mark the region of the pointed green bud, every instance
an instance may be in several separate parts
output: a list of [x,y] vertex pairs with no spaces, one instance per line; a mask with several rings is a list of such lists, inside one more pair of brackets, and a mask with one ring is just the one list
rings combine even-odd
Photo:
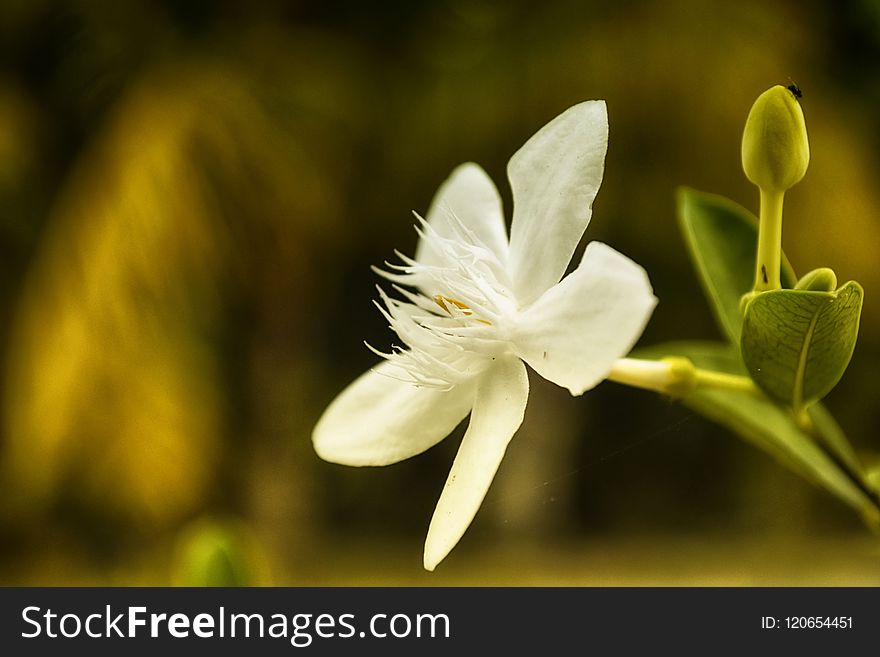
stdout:
[[802,277],[796,284],[795,289],[800,290],[827,292],[834,292],[837,288],[837,279],[833,270],[823,267],[811,271]]
[[749,180],[766,192],[784,192],[802,179],[809,164],[809,147],[803,112],[793,91],[777,84],[760,95],[753,105],[747,119],[742,142],[742,160],[744,172]]

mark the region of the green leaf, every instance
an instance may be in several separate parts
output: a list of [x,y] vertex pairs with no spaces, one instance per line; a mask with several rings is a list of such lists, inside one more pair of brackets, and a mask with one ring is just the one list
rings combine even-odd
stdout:
[[851,358],[857,337],[863,296],[863,290],[858,283],[850,282],[834,292],[825,292],[801,290],[774,290],[757,295],[747,306],[742,332],[741,348],[743,360],[753,380],[773,399],[799,410],[828,393],[840,380]]
[[[724,335],[735,344],[739,344],[743,319],[740,309],[740,298],[753,289],[757,239],[757,218],[746,209],[723,197],[683,187],[677,191],[678,218],[685,240],[713,312]],[[797,279],[784,253],[782,257],[781,278],[784,287],[793,287]]]
[[[694,411],[728,428],[744,439],[773,456],[776,460],[813,483],[824,488],[860,512],[869,524],[880,522],[880,513],[876,493],[871,493],[863,470],[841,429],[822,405],[818,403],[808,409],[816,436],[807,433],[796,424],[791,411],[762,396],[739,391],[699,388],[680,401]],[[698,342],[673,342],[640,349],[631,354],[636,357],[655,358],[678,356],[689,358],[697,367],[733,374],[746,374],[735,346],[722,343]]]

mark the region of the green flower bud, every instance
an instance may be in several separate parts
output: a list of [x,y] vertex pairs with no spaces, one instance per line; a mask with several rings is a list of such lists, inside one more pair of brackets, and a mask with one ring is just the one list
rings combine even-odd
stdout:
[[777,84],[760,95],[753,105],[747,119],[742,142],[742,164],[747,178],[763,190],[769,192],[784,192],[802,179],[809,164],[809,147],[804,118],[800,104],[792,91]]
[[827,292],[834,292],[837,288],[837,279],[834,271],[829,268],[824,267],[810,271],[799,280],[795,286],[795,289],[800,290]]

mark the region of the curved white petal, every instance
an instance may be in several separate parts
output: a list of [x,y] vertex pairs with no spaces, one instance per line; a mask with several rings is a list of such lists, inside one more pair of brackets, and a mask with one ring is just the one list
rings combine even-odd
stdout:
[[512,189],[514,202],[510,245],[509,266],[516,295],[521,307],[525,307],[561,279],[590,220],[592,204],[602,181],[608,138],[607,110],[604,101],[588,101],[574,106],[554,119],[535,134],[511,159],[508,165],[508,175]]
[[646,273],[642,267],[605,244],[591,241],[578,268],[546,293],[521,314],[512,340],[517,353],[540,375],[578,395],[593,387],[606,377],[616,359],[625,356],[639,338],[657,302]]
[[[500,196],[493,182],[478,164],[466,163],[457,167],[437,191],[426,216],[426,220],[433,231],[442,238],[455,239],[462,232],[461,228],[471,232],[478,242],[494,253],[501,263],[507,262],[508,241]],[[430,240],[420,239],[416,251],[415,260],[424,265],[443,265],[441,254],[431,247]]]
[[455,546],[473,519],[493,479],[510,440],[523,420],[528,394],[528,379],[525,367],[518,358],[509,355],[501,358],[479,379],[474,407],[469,426],[460,447],[431,521],[425,545],[424,566],[427,570],[433,570]]
[[421,453],[443,439],[463,420],[473,405],[475,384],[471,381],[446,391],[419,387],[392,377],[401,375],[399,369],[387,360],[361,376],[340,393],[328,407],[313,430],[313,443],[316,453],[324,460],[345,465],[362,466],[377,466],[391,464]]

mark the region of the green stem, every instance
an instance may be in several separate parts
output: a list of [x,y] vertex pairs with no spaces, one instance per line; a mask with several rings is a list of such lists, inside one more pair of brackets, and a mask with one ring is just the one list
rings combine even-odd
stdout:
[[877,530],[876,523],[880,522],[880,494],[865,478],[864,474],[844,460],[828,443],[827,439],[817,430],[805,406],[798,410],[794,410],[794,419],[799,428],[809,435],[815,443],[824,453],[852,482],[868,499],[874,507],[875,514],[870,518],[864,517]]
[[629,358],[618,359],[613,366],[606,378],[625,385],[651,390],[676,397],[683,397],[698,389],[720,389],[761,394],[749,376],[738,375],[698,368],[689,359],[682,357],[668,357],[660,360],[648,360]]
[[782,218],[784,191],[768,190],[760,188],[760,207],[759,228],[754,291],[758,292],[781,289],[780,273],[781,257]]
[[735,375],[716,371],[696,368],[697,382],[697,387],[732,390],[737,391],[753,393],[759,392],[756,386],[750,377],[742,375]]

